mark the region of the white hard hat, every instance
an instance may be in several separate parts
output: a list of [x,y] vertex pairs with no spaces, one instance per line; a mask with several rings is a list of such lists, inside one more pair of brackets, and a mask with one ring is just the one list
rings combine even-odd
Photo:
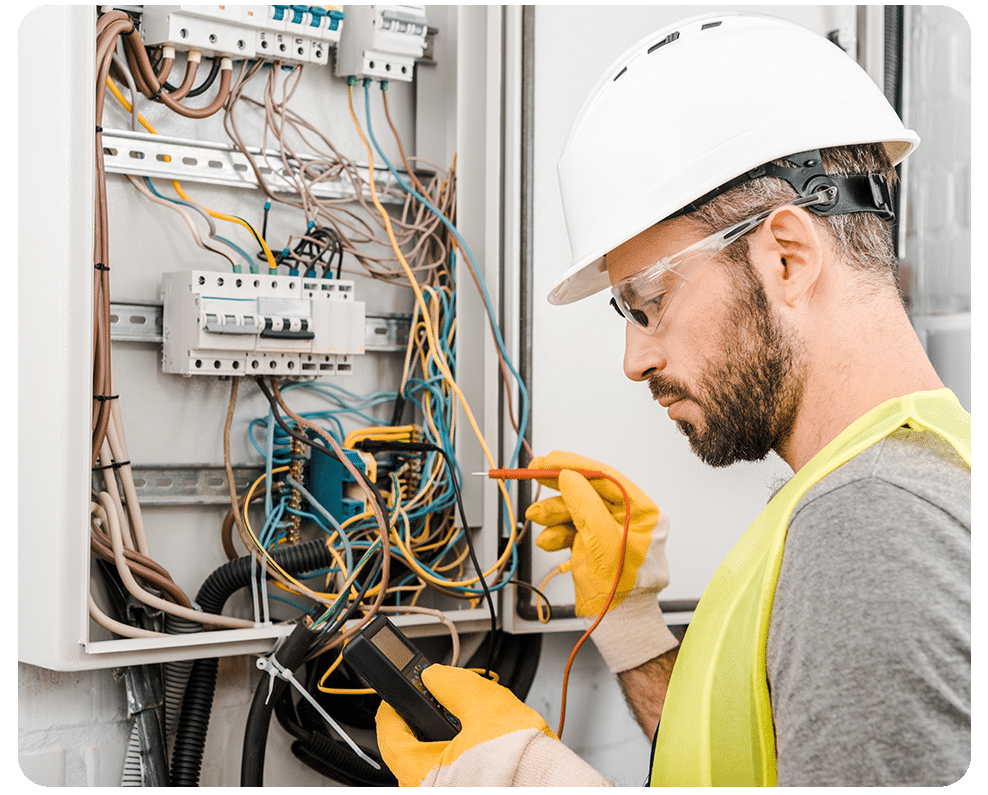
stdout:
[[894,165],[918,146],[918,135],[906,129],[873,80],[854,60],[828,39],[781,18],[737,12],[724,12],[690,18],[652,34],[624,53],[602,76],[581,109],[565,141],[558,166],[561,197],[574,263],[555,284],[547,298],[551,304],[568,304],[609,287],[603,255],[687,205],[751,169],[798,152],[845,145],[883,142]]

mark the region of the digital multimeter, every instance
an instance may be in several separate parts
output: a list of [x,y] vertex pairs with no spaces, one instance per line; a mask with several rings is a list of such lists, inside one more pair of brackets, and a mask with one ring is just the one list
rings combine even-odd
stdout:
[[379,614],[347,643],[343,651],[343,660],[402,717],[421,741],[451,740],[461,729],[460,721],[444,708],[428,691],[421,679],[421,672],[431,663],[386,617]]

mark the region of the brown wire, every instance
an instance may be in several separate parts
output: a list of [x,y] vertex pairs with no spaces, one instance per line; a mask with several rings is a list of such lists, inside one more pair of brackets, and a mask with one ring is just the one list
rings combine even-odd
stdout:
[[[232,77],[232,69],[221,69],[221,78],[217,95],[211,103],[201,108],[191,108],[178,102],[176,97],[184,96],[179,90],[175,92],[166,92],[155,73],[139,33],[136,28],[125,35],[129,62],[138,88],[150,98],[161,102],[176,113],[189,118],[201,119],[213,115],[222,108],[229,96]],[[183,87],[188,83],[185,93],[190,90],[197,66],[194,61],[189,61]]]
[[[93,364],[92,464],[95,468],[105,441],[113,410],[113,401],[118,399],[114,393],[110,341],[110,301],[108,223],[106,177],[102,138],[103,115],[106,98],[106,86],[118,40],[124,35],[128,55],[137,48],[146,58],[143,45],[130,17],[122,11],[110,11],[97,19],[95,110],[95,192],[93,261],[94,265],[93,288],[94,303],[92,360]],[[124,550],[124,558],[127,568],[136,576],[158,589],[167,600],[185,609],[192,609],[191,601],[164,568],[146,556],[130,550]],[[94,524],[90,542],[94,553],[115,563],[110,538]],[[150,68],[142,77],[139,71],[135,81],[159,80]],[[190,88],[196,75],[193,63],[185,76]],[[172,66],[167,58],[159,73],[162,81]],[[225,69],[228,86],[230,73]],[[104,472],[104,478],[114,476]],[[134,508],[128,504],[128,512]]]
[[[260,71],[244,67],[234,83],[224,119],[224,125],[230,138],[246,156],[262,190],[271,200],[302,210],[307,216],[332,227],[341,237],[345,251],[356,259],[371,277],[401,286],[407,286],[407,279],[400,269],[385,265],[396,262],[394,257],[374,256],[367,253],[368,247],[377,244],[387,248],[387,243],[368,223],[367,216],[383,230],[383,222],[367,203],[363,182],[355,165],[341,154],[323,134],[286,105],[296,89],[300,67],[293,71],[283,85],[281,98],[275,96],[277,70],[270,71],[261,100],[245,96],[244,88]],[[419,204],[407,196],[401,218],[396,220],[396,235],[403,250],[411,249],[410,266],[428,284],[438,283],[438,273],[445,270],[445,244],[425,242],[436,241],[439,221],[419,208],[411,219],[410,208]],[[273,192],[254,157],[248,149],[237,128],[235,109],[242,102],[257,106],[265,113],[264,140],[260,149],[266,151],[269,134],[275,138],[280,154],[282,169],[298,192],[300,200],[286,198],[283,192]],[[335,200],[315,198],[310,188],[323,180],[347,179],[353,187],[355,199]],[[297,165],[302,160],[289,141],[289,132],[309,147],[306,154],[316,156],[318,160]],[[438,197],[440,180],[434,179],[432,193],[438,202],[447,203],[452,200],[451,190],[446,200]],[[362,218],[343,205],[355,202],[366,212]],[[428,260],[429,249],[442,251],[442,256],[432,261]]]
[[[185,592],[169,577],[164,576],[154,568],[136,561],[134,556],[139,554],[126,549],[124,555],[128,560],[128,567],[134,575],[157,587],[169,601],[191,609],[192,605]],[[91,549],[100,557],[111,563],[115,562],[112,548],[98,540],[95,536],[91,534],[90,541]],[[150,559],[144,558],[149,563],[153,563]]]

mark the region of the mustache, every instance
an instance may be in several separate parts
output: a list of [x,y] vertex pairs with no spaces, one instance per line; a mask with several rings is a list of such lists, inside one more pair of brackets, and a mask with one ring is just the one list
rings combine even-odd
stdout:
[[653,398],[657,401],[666,398],[684,399],[692,397],[688,389],[683,384],[665,376],[653,374],[648,378],[648,385]]

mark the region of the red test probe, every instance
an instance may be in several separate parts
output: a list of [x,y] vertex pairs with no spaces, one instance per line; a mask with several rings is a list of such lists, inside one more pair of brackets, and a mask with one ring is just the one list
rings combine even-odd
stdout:
[[[571,652],[565,669],[562,689],[560,719],[557,733],[557,737],[561,738],[565,719],[568,681],[572,665],[578,650],[599,624],[609,608],[616,592],[624,565],[630,522],[630,499],[626,489],[618,478],[598,470],[571,469],[587,479],[596,478],[605,478],[614,483],[622,493],[625,509],[625,517],[619,556],[619,564],[616,575],[605,605],[599,616],[578,641]],[[489,478],[503,480],[543,479],[558,478],[563,469],[502,469],[491,469],[487,474]]]

